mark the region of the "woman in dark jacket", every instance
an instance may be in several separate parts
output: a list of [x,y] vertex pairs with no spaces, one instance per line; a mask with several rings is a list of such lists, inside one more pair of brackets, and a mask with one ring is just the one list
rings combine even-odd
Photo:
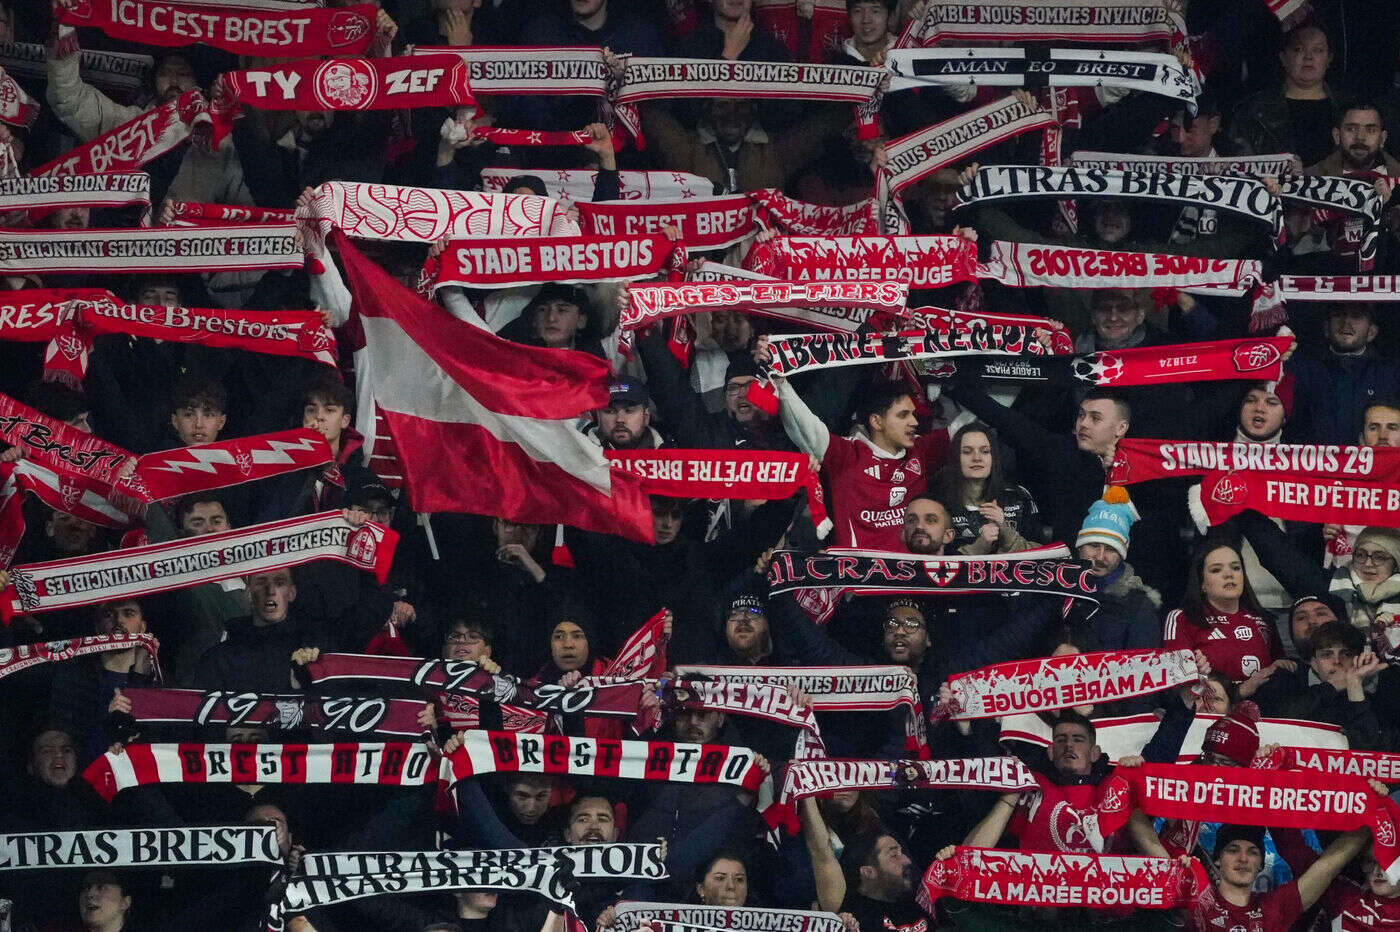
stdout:
[[959,429],[952,438],[951,449],[957,458],[951,457],[935,479],[933,491],[949,513],[955,535],[952,545],[959,553],[971,555],[1018,552],[1038,546],[1034,539],[1040,537],[1038,510],[1028,490],[1006,481],[1002,464],[1002,453],[994,429],[980,422],[974,422]]

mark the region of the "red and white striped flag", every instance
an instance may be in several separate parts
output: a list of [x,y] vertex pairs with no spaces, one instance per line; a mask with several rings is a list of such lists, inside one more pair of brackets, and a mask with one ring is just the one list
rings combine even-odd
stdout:
[[661,609],[628,638],[601,675],[605,677],[615,677],[623,679],[656,679],[666,670],[666,649],[667,641],[664,631],[666,609]]
[[[365,257],[338,230],[333,233],[365,335],[366,349],[356,367],[397,447],[411,506],[420,512],[451,511],[490,515],[522,523],[563,524],[648,542],[653,539],[651,511],[639,479],[609,465],[600,448],[572,426],[580,413],[607,406],[608,363],[582,352],[523,346],[462,321],[406,288]],[[368,437],[365,448],[371,456],[378,437]]]

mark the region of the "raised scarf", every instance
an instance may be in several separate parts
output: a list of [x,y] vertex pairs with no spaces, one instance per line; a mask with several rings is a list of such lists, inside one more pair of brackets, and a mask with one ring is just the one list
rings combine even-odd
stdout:
[[1285,746],[1278,749],[1274,755],[1279,766],[1289,769],[1302,769],[1319,771],[1325,773],[1374,779],[1387,783],[1400,783],[1400,753],[1360,751]]
[[659,234],[668,226],[676,226],[686,247],[699,251],[726,248],[758,231],[753,204],[747,195],[732,195],[664,200],[594,202],[578,202],[579,226],[586,234],[611,238],[644,236]]
[[634,285],[628,289],[629,302],[622,310],[619,322],[620,329],[640,329],[663,319],[704,311],[735,310],[767,315],[772,309],[832,306],[881,312],[895,316],[901,315],[907,299],[907,286],[900,282],[764,282],[751,283]]
[[753,246],[744,260],[746,268],[758,270],[777,279],[793,281],[902,281],[912,288],[936,288],[977,279],[976,244],[959,236],[912,236],[811,237],[779,236]]
[[218,690],[127,688],[122,692],[131,702],[130,718],[140,723],[267,727],[274,732],[304,729],[319,732],[349,732],[355,735],[384,735],[401,738],[416,738],[425,731],[418,723],[418,716],[427,704],[409,700],[372,697],[334,697],[297,694],[276,695]]
[[1364,221],[1361,242],[1357,250],[1357,257],[1363,271],[1369,269],[1375,258],[1379,236],[1379,228],[1384,204],[1376,193],[1371,182],[1360,178],[1316,175],[1294,175],[1280,178],[1281,198],[1287,202],[1303,204],[1312,208],[1316,219],[1323,221],[1337,214],[1360,216]]
[[943,167],[964,161],[979,151],[1031,131],[1056,127],[1056,119],[1052,113],[1038,107],[1028,107],[1014,96],[1009,95],[1003,99],[968,111],[886,143],[885,150],[887,157],[885,168],[891,190],[897,194]]
[[116,296],[102,289],[50,289],[39,288],[0,292],[0,340],[22,342],[46,342],[54,338],[71,312],[70,302],[77,300],[95,300],[102,299],[117,301]]
[[91,555],[13,567],[10,572],[10,584],[0,594],[0,612],[7,623],[17,614],[45,612],[152,594],[329,559],[374,573],[381,584],[385,581],[398,539],[396,532],[371,522],[353,529],[338,510],[310,516],[285,519],[221,533]]
[[1078,150],[1072,153],[1071,162],[1075,167],[1112,171],[1127,170],[1202,175],[1249,175],[1259,177],[1275,177],[1285,174],[1295,156],[1285,153],[1267,155],[1194,157],[1138,155],[1087,150]]
[[0,179],[0,213],[12,211],[30,211],[47,213],[53,209],[63,207],[116,208],[138,205],[150,208],[150,176],[143,172],[118,172],[106,174],[31,176]]
[[0,230],[0,272],[10,275],[61,273],[134,274],[175,272],[186,273],[232,272],[300,268],[305,261],[296,227],[290,223],[173,228],[50,230]]
[[690,680],[673,685],[668,691],[663,701],[673,709],[720,710],[726,713],[758,718],[771,722],[801,729],[814,736],[820,735],[813,708],[800,708],[794,705],[786,688],[777,685],[736,683],[718,680]]
[[763,226],[773,228],[783,235],[831,236],[899,235],[908,233],[907,218],[891,216],[885,199],[874,197],[842,207],[812,204],[791,198],[776,189],[758,189],[747,194],[753,203],[755,214]]
[[815,0],[810,7],[806,49],[801,47],[803,29],[800,24],[799,4],[791,0],[756,0],[752,7],[752,17],[758,29],[781,42],[788,50],[793,60],[819,61],[830,60],[833,55],[841,51],[842,43],[850,34],[849,19],[844,5],[837,0]]
[[297,210],[298,219],[314,220],[322,236],[332,227],[356,238],[432,244],[443,237],[509,237],[575,235],[579,228],[564,215],[563,206],[553,199],[529,195],[513,195],[352,182],[330,181],[316,187],[309,211]]
[[477,108],[468,83],[466,65],[456,54],[378,58],[336,58],[321,60],[279,62],[264,68],[224,72],[215,82],[210,113],[213,124],[213,141],[216,145],[232,127],[232,121],[243,105],[272,110],[353,111],[428,108],[463,106]]
[[[715,187],[709,179],[690,173],[678,172],[622,170],[618,172],[620,200],[639,202],[701,198],[709,198]],[[529,175],[544,181],[548,197],[581,204],[591,203],[598,175],[597,170],[577,169],[536,170],[501,167],[482,168],[482,184],[484,191],[501,192],[519,177]]]
[[1382,483],[1400,483],[1400,449],[1318,444],[1280,444],[1220,441],[1161,440],[1142,438],[1124,438],[1117,443],[1108,478],[1109,483],[1120,485],[1184,475],[1206,475],[1213,473],[1302,475],[1317,478],[1334,478]]
[[1291,301],[1353,301],[1368,302],[1400,300],[1400,276],[1387,275],[1327,276],[1297,276],[1283,275],[1275,284],[1279,298]]
[[26,129],[36,120],[42,108],[40,104],[31,97],[15,79],[0,68],[0,123]]
[[502,673],[490,674],[474,662],[361,654],[324,653],[306,666],[307,675],[313,684],[344,681],[373,681],[415,686],[436,693],[470,696],[546,713],[571,714],[585,712],[591,715],[629,717],[635,714],[644,684],[640,682],[571,687],[523,682],[517,677]]
[[864,790],[922,789],[987,790],[1005,792],[1035,791],[1040,787],[1031,772],[1019,758],[1005,756],[919,761],[832,759],[795,761],[786,766],[781,800],[788,802],[839,791]]
[[482,773],[542,773],[586,777],[604,777],[667,782],[735,785],[754,792],[765,779],[752,750],[741,746],[705,745],[664,741],[638,741],[490,731],[464,731],[462,745],[442,760],[442,780],[451,783]]
[[319,744],[244,744],[210,743],[132,744],[95,759],[82,774],[104,800],[110,802],[118,792],[132,787],[160,784],[249,784],[429,786],[438,779],[433,753],[427,745],[402,742],[373,743],[351,742]]
[[56,5],[57,20],[69,26],[97,28],[112,38],[141,44],[174,47],[200,44],[241,55],[281,58],[294,58],[328,55],[357,55],[366,51],[376,35],[376,8],[367,4],[334,8],[304,5],[275,8],[161,0],[87,0],[71,5]]
[[665,632],[665,620],[666,610],[662,609],[641,625],[619,648],[615,657],[607,663],[603,671],[603,676],[626,679],[657,679],[667,670],[666,650],[668,642]]
[[[905,308],[892,312],[883,310],[873,311],[867,308],[835,306],[815,307],[767,308],[762,316],[812,328],[820,332],[853,333],[865,327],[884,329],[903,319],[909,313]],[[689,268],[686,281],[698,283],[735,283],[773,281],[777,280],[760,272],[704,261],[697,267]],[[688,333],[688,328],[680,327],[679,332]],[[682,319],[678,324],[687,323]]]
[[205,102],[199,91],[192,89],[175,100],[146,111],[123,124],[69,151],[31,172],[31,176],[38,177],[54,175],[83,175],[134,171],[170,151],[185,141],[197,125],[208,122]]
[[[119,98],[139,94],[151,85],[154,72],[153,56],[126,52],[79,49],[81,79]],[[44,44],[15,42],[0,42],[0,66],[11,75],[41,81],[47,80],[47,55]]]
[[[109,635],[98,635],[75,638],[69,640],[24,644],[9,648],[0,648],[0,679],[39,664],[67,661],[74,658],[116,651],[128,650],[139,647],[149,653],[153,661],[157,661],[157,642],[151,634],[139,634],[116,633]],[[158,662],[154,668],[159,679]]]
[[295,221],[295,213],[293,209],[168,200],[164,203],[169,208],[170,226],[220,226],[236,223],[289,223]]
[[989,357],[978,361],[981,378],[988,381],[1033,382],[1066,385],[1117,386],[1152,385],[1185,382],[1247,380],[1276,381],[1281,377],[1284,354],[1294,342],[1291,336],[1242,339],[1110,350],[1070,357],[1054,356],[1009,358]]
[[588,47],[508,46],[463,48],[450,46],[416,45],[408,53],[415,56],[456,56],[466,65],[468,82],[473,93],[486,95],[606,96],[610,75],[601,49]]
[[1115,87],[1194,102],[1198,89],[1193,76],[1173,55],[1140,51],[1126,52],[1070,48],[907,48],[888,51],[885,63],[891,75],[890,92],[932,86],[1024,87]]
[[992,279],[1010,287],[1099,288],[1153,288],[1209,286],[1244,293],[1250,282],[1261,277],[1261,264],[1258,260],[1191,257],[1164,253],[1138,253],[1077,247],[994,241],[989,245],[987,262],[977,270],[980,277]]
[[819,526],[827,519],[816,476],[806,454],[756,450],[681,450],[668,448],[663,450],[604,450],[604,456],[615,466],[641,477],[644,490],[649,494],[680,498],[781,500],[792,497],[800,490],[806,489],[814,521]]
[[551,282],[572,284],[600,281],[629,281],[656,276],[670,270],[684,274],[684,246],[678,252],[664,234],[637,236],[586,236],[458,240],[450,243],[437,259],[429,259],[423,270],[434,289],[446,286],[477,288],[517,287]]
[[1125,908],[1176,909],[1191,906],[1211,886],[1203,866],[1193,859],[1186,865],[1166,857],[1129,857],[1083,854],[1036,853],[958,846],[949,858],[932,861],[922,881],[920,900],[930,911],[934,902],[945,896],[961,900],[1021,906],[1121,909]]
[[0,869],[12,870],[62,868],[113,868],[202,865],[217,866],[252,863],[280,864],[282,860],[275,826],[254,824],[200,827],[137,828],[0,834]]
[[711,906],[668,903],[634,902],[624,900],[615,906],[616,920],[610,932],[637,932],[648,921],[664,922],[667,932],[675,928],[690,930],[782,930],[786,932],[844,932],[845,926],[838,917],[830,913],[793,909],[776,909],[741,906]]
[[1078,42],[1135,44],[1176,40],[1187,32],[1179,7],[1163,0],[1045,0],[1029,5],[1016,0],[931,0],[918,16],[912,17],[897,41],[896,47],[943,44],[947,40],[987,42],[1044,43],[1058,40]]
[[1280,201],[1259,180],[1238,176],[1208,176],[1131,170],[1109,171],[1092,168],[1000,165],[980,167],[974,178],[957,192],[958,207],[1007,200],[1052,197],[1104,197],[1166,200],[1229,212],[1267,224],[1276,238],[1282,231],[1282,209]]
[[933,719],[973,720],[1017,713],[1051,711],[1081,705],[1095,705],[1146,695],[1196,681],[1199,677],[1191,650],[1133,650],[1086,653],[999,663],[949,677],[948,684],[954,694],[951,703],[931,710]]
[[15,462],[0,464],[0,569],[7,568],[17,552],[26,528],[23,493],[28,493],[55,510],[65,512],[102,527],[125,529],[132,523],[132,514],[107,500],[113,487],[103,482],[68,473],[62,474],[28,459],[21,459]]
[[966,355],[985,356],[1000,354],[1013,356],[1046,354],[1043,347],[1035,338],[1031,328],[1023,326],[987,326],[978,321],[949,320],[944,326],[922,331],[903,331],[892,333],[804,334],[771,338],[769,344],[772,354],[766,370],[770,375],[787,377],[799,373],[848,366],[924,360],[942,360]]
[[1347,831],[1363,826],[1372,829],[1374,856],[1392,882],[1400,880],[1400,848],[1395,821],[1400,812],[1393,802],[1374,793],[1362,778],[1304,770],[1279,770],[1176,764],[1145,764],[1141,767],[1116,769],[1098,811],[1099,828],[1104,838],[1123,825],[1135,809],[1155,817],[1271,827]]
[[1313,523],[1373,526],[1400,526],[1400,489],[1392,483],[1333,479],[1290,473],[1253,474],[1212,472],[1205,475],[1201,482],[1201,500],[1204,511],[1211,525],[1219,525],[1244,510],[1254,510],[1272,518]]

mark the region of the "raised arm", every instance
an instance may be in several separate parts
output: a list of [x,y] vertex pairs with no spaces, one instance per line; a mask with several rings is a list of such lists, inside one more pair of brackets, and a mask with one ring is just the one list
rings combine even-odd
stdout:
[[1361,852],[1370,836],[1370,829],[1359,828],[1338,836],[1323,852],[1321,856],[1298,878],[1298,892],[1304,910],[1311,908],[1320,898],[1337,876],[1354,857]]
[[815,797],[806,797],[797,803],[798,815],[813,871],[819,908],[828,912],[837,912],[844,901],[846,892],[846,879],[830,843],[828,829],[820,813]]
[[1006,831],[1021,795],[1014,792],[1001,795],[990,812],[971,830],[963,842],[964,846],[977,847],[994,847]]

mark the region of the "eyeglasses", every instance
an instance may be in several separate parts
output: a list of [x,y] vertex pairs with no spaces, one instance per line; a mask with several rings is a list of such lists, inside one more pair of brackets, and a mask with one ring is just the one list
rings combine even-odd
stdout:
[[915,618],[901,618],[890,616],[885,621],[885,628],[890,631],[897,630],[901,628],[908,631],[913,631],[921,629],[925,626],[922,620]]
[[474,643],[484,643],[484,638],[478,634],[472,633],[456,633],[448,634],[445,638],[446,644],[463,645]]
[[1389,553],[1382,551],[1355,550],[1353,553],[1353,561],[1359,564],[1383,565],[1387,561],[1393,562],[1393,558]]
[[746,392],[750,383],[754,379],[750,379],[742,382],[732,382],[724,387],[724,391],[727,396],[734,397],[740,396]]

